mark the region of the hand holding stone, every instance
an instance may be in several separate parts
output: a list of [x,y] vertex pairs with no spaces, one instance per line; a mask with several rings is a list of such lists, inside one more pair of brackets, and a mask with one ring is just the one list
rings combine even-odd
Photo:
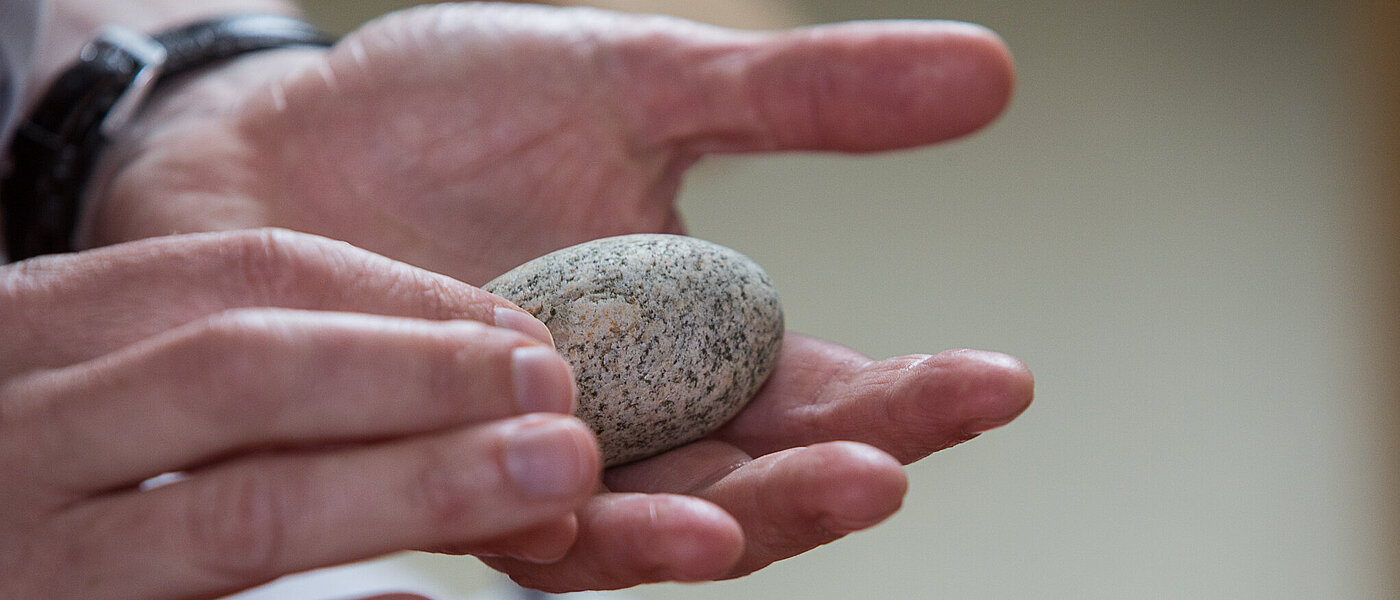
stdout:
[[[182,231],[277,225],[325,235],[473,283],[482,283],[532,258],[589,239],[626,233],[683,231],[674,202],[684,171],[704,154],[791,150],[869,152],[938,142],[971,132],[995,118],[1007,103],[1013,82],[1010,55],[997,37],[979,26],[938,22],[851,23],[772,33],[731,31],[663,17],[635,17],[594,10],[472,3],[436,5],[389,15],[349,36],[330,52],[292,51],[248,56],[162,96],[108,153],[109,185],[98,190],[85,243],[99,244]],[[1012,419],[1031,401],[1031,378],[1023,365],[1003,355],[965,351],[874,361],[839,346],[788,333],[768,384],[730,423],[700,442],[608,471],[610,493],[597,495],[570,520],[492,542],[534,560],[486,559],[523,583],[555,591],[619,588],[650,581],[715,579],[740,575],[881,521],[899,507],[906,485],[901,465]],[[576,526],[577,542],[559,559],[557,540],[571,540]]]

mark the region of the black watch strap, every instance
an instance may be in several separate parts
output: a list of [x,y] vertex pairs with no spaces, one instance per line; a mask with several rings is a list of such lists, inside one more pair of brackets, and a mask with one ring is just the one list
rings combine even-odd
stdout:
[[110,135],[132,118],[147,94],[172,78],[248,52],[293,46],[330,46],[334,40],[310,24],[294,18],[271,15],[239,15],[188,24],[150,37],[122,28],[105,28],[97,39],[83,49],[78,62],[60,74],[35,107],[29,118],[17,126],[0,179],[0,205],[3,209],[6,248],[9,260],[72,250],[81,198],[99,153]]

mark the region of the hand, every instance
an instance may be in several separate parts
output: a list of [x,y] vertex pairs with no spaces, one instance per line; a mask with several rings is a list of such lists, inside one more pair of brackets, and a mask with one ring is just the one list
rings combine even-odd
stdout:
[[[999,40],[981,28],[947,23],[858,23],[775,34],[735,32],[672,19],[517,5],[440,5],[391,15],[349,36],[328,54],[306,51],[253,55],[168,95],[112,154],[112,179],[90,231],[93,244],[183,230],[279,225],[325,234],[476,283],[548,251],[597,236],[640,231],[681,231],[674,203],[681,174],[705,153],[807,149],[861,152],[913,146],[967,134],[997,116],[1011,90],[1011,62]],[[1033,383],[1024,366],[1007,356],[966,351],[874,361],[833,345],[790,334],[774,378],[746,410],[711,439],[607,474],[611,492],[594,497],[577,515],[577,541],[571,549],[537,540],[561,540],[574,524],[550,524],[496,541],[533,561],[487,556],[486,561],[528,585],[554,591],[615,588],[653,581],[735,577],[880,521],[899,507],[906,485],[900,466],[1010,420],[1030,403]],[[471,545],[439,549],[483,554]]]
[[777,34],[737,32],[664,17],[633,17],[599,10],[486,3],[430,6],[389,15],[348,36],[333,51],[258,52],[166,96],[107,156],[115,177],[100,197],[87,243],[93,245],[183,231],[275,225],[325,235],[478,285],[529,259],[577,242],[620,233],[681,231],[674,199],[684,170],[706,153],[796,149],[866,151],[915,146],[967,134],[993,119],[1005,106],[1012,86],[1010,59],[997,37],[982,28],[956,23],[856,23]]
[[[552,348],[542,324],[502,300],[461,283],[321,238],[284,232],[250,231],[164,238],[0,267],[0,327],[12,342],[0,348],[0,588],[1,597],[194,598],[232,592],[293,572],[366,558],[397,550],[461,543],[474,551],[520,555],[494,539],[546,527],[554,538],[522,536],[538,549],[572,544],[576,511],[597,488],[600,459],[591,433],[570,412],[574,394],[567,366]],[[164,486],[141,485],[169,472]]]
[[699,581],[737,577],[881,522],[899,508],[907,483],[900,462],[909,463],[1009,422],[1029,405],[1033,386],[1030,374],[1017,360],[993,353],[962,351],[871,361],[847,349],[798,335],[788,335],[777,371],[748,407],[720,431],[708,439],[647,460],[608,470],[604,480],[614,493],[597,496],[581,511],[578,541],[567,557],[553,564],[532,564],[510,559],[489,559],[487,563],[510,574],[521,584],[550,591],[615,588],[656,581]]

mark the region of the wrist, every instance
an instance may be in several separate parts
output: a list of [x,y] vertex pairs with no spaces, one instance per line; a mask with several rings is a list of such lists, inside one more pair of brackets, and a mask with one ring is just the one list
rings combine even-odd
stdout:
[[137,1],[87,0],[69,0],[54,3],[40,40],[40,51],[33,69],[29,73],[27,88],[31,94],[26,100],[27,108],[59,73],[78,56],[79,52],[102,26],[114,25],[149,34],[199,20],[231,14],[267,14],[294,17],[301,16],[295,4],[285,0],[209,0],[198,2],[183,0],[141,0]]
[[273,15],[240,14],[188,23],[151,37],[123,28],[110,29],[82,50],[80,59],[55,79],[16,132],[10,146],[0,195],[5,211],[6,242],[12,259],[72,250],[83,196],[88,190],[96,163],[112,138],[120,135],[156,89],[167,89],[202,70],[251,54],[298,46],[326,47],[331,41],[313,27],[300,20]]
[[245,202],[275,196],[276,178],[258,177],[257,163],[273,142],[256,137],[244,124],[250,99],[272,94],[282,78],[321,63],[327,48],[295,47],[252,53],[185,75],[153,95],[133,120],[110,140],[95,168],[83,198],[83,211],[73,238],[76,248],[88,248],[173,232],[212,229],[228,229],[264,226],[261,221],[247,221],[260,213],[237,210]]

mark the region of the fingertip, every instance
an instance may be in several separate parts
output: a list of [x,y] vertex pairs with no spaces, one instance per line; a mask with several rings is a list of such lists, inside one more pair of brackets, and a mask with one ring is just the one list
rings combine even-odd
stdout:
[[509,555],[523,561],[543,565],[552,564],[564,559],[568,554],[576,538],[579,526],[576,514],[570,514],[551,525],[539,528],[524,535]]
[[506,439],[502,453],[503,471],[524,496],[538,499],[585,498],[596,488],[601,475],[601,457],[594,438],[586,425],[576,419],[559,415],[536,414],[523,417]]
[[573,375],[567,362],[551,347],[531,345],[516,347],[511,353],[512,381],[516,410],[520,413],[544,412],[570,414],[574,411],[577,394]]
[[557,563],[547,565],[531,564],[500,558],[484,558],[488,565],[506,572],[521,586],[557,593],[581,590],[608,590],[669,581],[692,582],[725,578],[732,574],[744,551],[744,532],[734,517],[719,507],[701,498],[672,494],[627,494],[611,493],[593,497],[580,514],[578,537],[567,556]]
[[[741,558],[744,550],[744,532],[738,522],[724,510],[712,503],[691,497],[677,496],[683,503],[674,507],[686,513],[663,533],[667,542],[659,549],[666,574],[657,579],[684,582],[708,581],[721,578],[731,571]],[[705,527],[695,527],[688,524],[696,522],[705,523]]]
[[622,494],[609,499],[590,525],[602,536],[594,539],[597,551],[635,583],[671,581],[699,581],[716,579],[727,575],[741,558],[744,548],[744,531],[732,515],[710,501],[692,496],[673,494]]
[[1009,76],[1014,74],[1014,61],[1013,56],[1005,39],[994,30],[984,25],[960,21],[934,21],[940,27],[950,36],[959,36],[965,39],[969,44],[985,54],[984,56],[992,70],[1002,72]]
[[499,327],[510,329],[524,334],[552,348],[555,346],[552,334],[545,324],[531,315],[521,310],[500,306],[496,306],[493,311],[494,324]]
[[[896,149],[946,141],[970,134],[995,121],[1008,107],[1014,87],[1014,65],[1009,49],[999,36],[985,27],[961,22],[941,21],[874,21],[830,26],[832,32],[845,32],[848,46],[838,46],[830,60],[834,64],[846,61],[845,75],[828,74],[824,89],[844,91],[845,97],[835,94],[816,106],[828,107],[828,115],[812,115],[825,135],[817,136],[817,145],[836,150],[865,151]],[[864,53],[853,52],[854,47],[864,47]]]
[[869,528],[887,519],[899,510],[908,488],[908,478],[900,462],[892,456],[872,446],[856,442],[831,442],[810,447],[802,452],[794,453],[789,459],[804,462],[798,469],[809,471],[810,476],[804,479],[811,485],[806,494],[818,512],[816,523],[834,538]]
[[1029,368],[1017,358],[997,352],[965,349],[944,353],[945,360],[958,363],[957,367],[967,378],[964,384],[969,391],[962,405],[963,431],[969,435],[978,435],[1010,423],[1030,406],[1034,396],[1034,378]]
[[951,139],[972,133],[995,121],[1009,106],[1015,87],[1015,72],[1014,59],[1008,46],[1000,35],[985,26],[961,22],[941,22],[946,36],[945,69],[955,75],[941,79],[947,87],[944,91],[947,100],[943,107],[943,139]]
[[[1006,43],[988,28],[960,22],[916,20],[881,20],[821,25],[784,32],[692,44],[685,60],[649,77],[642,111],[649,138],[677,142],[697,153],[796,150],[871,152],[916,147],[970,134],[995,120],[1008,107],[1014,86],[1014,64]],[[707,92],[678,98],[680,91],[701,89]],[[665,87],[654,83],[671,80]]]

